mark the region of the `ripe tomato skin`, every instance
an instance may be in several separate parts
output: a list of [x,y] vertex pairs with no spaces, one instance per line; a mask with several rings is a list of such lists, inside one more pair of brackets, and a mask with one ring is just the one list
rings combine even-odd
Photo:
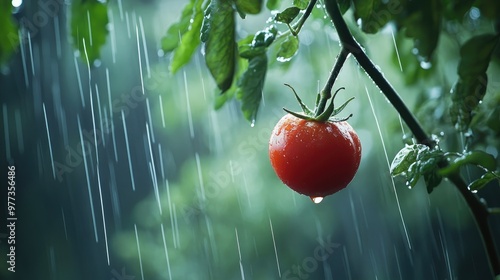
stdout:
[[346,187],[354,176],[359,166],[361,155],[361,143],[355,131],[347,122],[325,122],[309,121],[287,114],[276,125],[269,140],[269,155],[271,164],[279,178],[289,187],[299,193],[313,197],[323,197],[334,193]]

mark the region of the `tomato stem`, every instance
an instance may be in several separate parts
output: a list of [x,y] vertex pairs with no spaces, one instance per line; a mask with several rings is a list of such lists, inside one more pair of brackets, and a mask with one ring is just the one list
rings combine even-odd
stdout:
[[[324,89],[321,93],[320,105],[328,95],[338,74],[337,70],[339,71],[348,55],[351,52],[360,65],[379,88],[393,106],[410,129],[417,141],[430,147],[436,145],[425,132],[422,127],[392,86],[379,70],[375,66],[356,40],[354,38],[348,28],[343,18],[338,5],[337,0],[325,0],[326,9],[337,31],[342,46],[341,53],[338,58],[331,73],[325,89],[329,88],[328,92]],[[480,198],[469,190],[466,183],[458,173],[454,173],[447,177],[454,184],[465,200],[473,215],[482,237],[483,243],[486,249],[489,259],[490,265],[496,277],[500,276],[500,262],[493,237],[488,222],[488,207],[481,202]],[[448,164],[444,162],[440,167],[444,167]],[[320,109],[324,110],[324,105]]]
[[343,65],[347,59],[350,54],[349,50],[342,46],[339,54],[331,71],[327,82],[324,87],[320,93],[320,97],[318,105],[316,108],[315,115],[318,116],[322,114],[325,109],[328,99],[330,99],[332,90],[334,83],[338,76]]

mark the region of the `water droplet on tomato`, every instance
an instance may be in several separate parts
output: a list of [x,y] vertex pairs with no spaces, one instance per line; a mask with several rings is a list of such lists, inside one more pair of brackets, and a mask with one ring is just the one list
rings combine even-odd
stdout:
[[312,201],[316,204],[318,204],[325,198],[323,197],[314,197],[312,196],[310,197]]

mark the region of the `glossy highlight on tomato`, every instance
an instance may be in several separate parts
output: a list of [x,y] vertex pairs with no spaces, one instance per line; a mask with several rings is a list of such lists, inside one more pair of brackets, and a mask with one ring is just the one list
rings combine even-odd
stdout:
[[361,143],[355,131],[346,121],[334,122],[321,122],[301,119],[287,113],[276,125],[269,140],[269,155],[271,163],[278,177],[289,187],[299,193],[315,198],[320,198],[334,193],[346,187],[352,180],[359,166],[361,157]]

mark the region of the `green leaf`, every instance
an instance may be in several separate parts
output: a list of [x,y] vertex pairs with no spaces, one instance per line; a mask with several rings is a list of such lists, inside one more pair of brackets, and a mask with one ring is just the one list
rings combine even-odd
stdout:
[[197,0],[194,7],[193,6],[194,12],[190,21],[191,23],[188,29],[181,38],[180,43],[175,50],[170,64],[170,71],[174,73],[187,63],[189,62],[192,56],[200,43],[200,29],[203,21],[203,17],[202,5],[203,1]]
[[416,157],[419,151],[420,150],[424,150],[429,148],[424,145],[416,144],[418,145],[407,145],[397,153],[392,162],[390,168],[391,175],[396,176],[401,175],[405,175],[409,168],[411,164],[412,164],[416,161]]
[[500,36],[491,34],[482,34],[474,37],[465,42],[460,49],[461,60],[458,66],[458,74],[463,79],[474,78],[486,72],[493,52],[499,41]]
[[[225,94],[220,94],[220,92],[217,92],[216,95],[214,102],[214,109],[217,110],[221,108],[228,101],[233,99],[237,90],[238,90],[238,83],[233,83],[230,89],[223,93]],[[237,67],[235,76],[235,80],[239,80],[243,75],[245,71],[248,67],[248,61],[247,59],[239,58],[237,63]]]
[[295,56],[298,51],[299,46],[299,42],[298,37],[291,34],[289,35],[288,35],[286,39],[281,43],[280,48],[277,54],[277,60],[280,62],[286,62],[291,60],[293,56]]
[[267,0],[266,5],[266,7],[270,10],[275,10],[279,8],[281,3],[281,0]]
[[355,19],[358,20],[359,19],[361,23],[361,29],[366,33],[375,33],[389,21],[394,16],[389,11],[387,7],[383,4],[381,0],[353,0],[354,12]]
[[488,81],[487,73],[483,73],[483,74],[474,79],[463,79],[459,78],[458,82],[454,86],[451,91],[451,95],[452,103],[450,109],[450,116],[453,123],[454,123],[457,130],[464,132],[468,130],[470,122],[474,116],[474,112],[486,93]]
[[283,11],[279,13],[276,14],[273,19],[278,22],[283,22],[281,23],[289,24],[296,18],[300,11],[300,9],[296,7],[291,7],[287,8]]
[[452,104],[450,114],[453,122],[459,131],[466,131],[474,115],[474,111],[483,99],[486,92],[488,82],[488,78],[486,73],[494,50],[498,44],[500,36],[491,34],[482,34],[474,37],[465,42],[460,49],[460,53],[461,59],[459,63],[457,71],[460,78],[452,90]]
[[255,120],[262,96],[262,92],[264,84],[267,68],[267,55],[264,53],[249,60],[248,68],[238,82],[238,86],[239,88],[236,93],[236,96],[242,103],[241,109],[246,119],[253,123]]
[[230,88],[234,77],[236,57],[235,26],[235,21],[234,10],[230,1],[212,0],[208,8],[206,9],[201,32],[201,41],[204,42],[205,60],[207,66],[219,89],[224,92]]
[[442,174],[438,173],[438,165],[444,158],[444,153],[438,149],[431,149],[427,146],[420,144],[416,144],[412,145],[407,145],[397,153],[391,165],[390,169],[393,176],[401,175],[406,177],[407,184],[411,189],[416,185],[420,177],[423,176],[429,193],[442,181]]
[[438,174],[438,172],[434,171],[433,172],[425,173],[424,176],[424,180],[426,184],[427,192],[430,194],[433,190],[435,188],[440,184],[443,178],[443,177]]
[[171,52],[178,46],[180,42],[179,37],[180,36],[187,32],[191,24],[190,23],[194,13],[195,2],[203,2],[200,0],[191,0],[184,8],[181,14],[179,21],[171,25],[167,31],[166,35],[161,39],[161,44],[163,51],[167,52]]
[[254,36],[251,35],[241,40],[238,44],[238,50],[240,57],[248,59],[261,55],[267,51],[267,47],[271,45],[274,41],[277,35],[277,31],[276,26],[272,25],[265,29],[257,32]]
[[471,190],[479,190],[485,186],[492,181],[496,179],[496,180],[500,180],[500,175],[496,172],[491,172],[491,171],[484,174],[478,179],[477,179],[469,184],[468,188]]
[[13,19],[12,14],[12,6],[11,1],[1,1],[0,6],[0,65],[6,62],[17,48],[19,44],[18,28]]
[[310,1],[311,0],[293,0],[293,5],[302,10],[306,9]]
[[108,23],[107,4],[98,0],[78,0],[71,3],[71,33],[75,47],[79,50],[82,58],[90,64],[100,57],[100,49],[105,43],[108,32],[107,27]]
[[458,157],[446,167],[441,169],[439,172],[442,176],[447,176],[451,174],[458,173],[460,168],[464,165],[469,164],[475,165],[489,171],[494,171],[497,166],[496,159],[490,154],[483,151],[472,151],[466,153],[459,157]]
[[406,36],[413,38],[414,41],[415,53],[418,57],[420,61],[430,61],[433,53],[437,46],[439,37],[441,31],[442,15],[442,10],[441,1],[435,0],[423,0],[419,1],[413,1],[408,3],[408,9],[407,13],[401,13],[398,18],[399,24],[406,28]]
[[262,6],[262,0],[236,0],[235,3],[238,10],[246,14],[257,14],[261,12]]
[[276,37],[278,31],[277,29],[273,24],[265,29],[257,32],[254,37],[251,43],[252,47],[258,47],[262,46],[267,47],[271,45],[274,41]]

